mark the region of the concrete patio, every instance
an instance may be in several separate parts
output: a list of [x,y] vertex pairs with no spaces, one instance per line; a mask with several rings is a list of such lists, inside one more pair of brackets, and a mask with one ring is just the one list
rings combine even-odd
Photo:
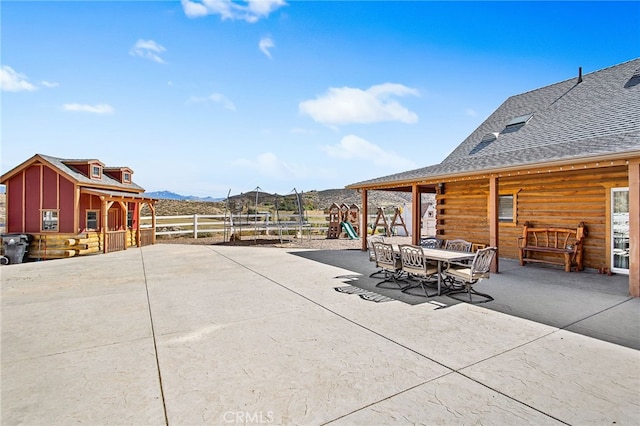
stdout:
[[169,425],[216,424],[580,424],[637,425],[640,418],[640,343],[640,302],[619,292],[625,278],[583,273],[560,274],[553,270],[522,268],[506,261],[501,264],[502,272],[481,285],[497,299],[486,306],[457,303],[446,297],[375,303],[333,289],[346,285],[376,286],[366,275],[374,270],[362,251],[319,251],[270,248],[162,244],[104,255],[8,266],[0,268],[2,288],[1,425],[102,424]]

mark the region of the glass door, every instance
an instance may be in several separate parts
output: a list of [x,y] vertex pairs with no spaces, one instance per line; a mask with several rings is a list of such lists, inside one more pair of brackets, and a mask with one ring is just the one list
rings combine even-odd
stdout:
[[612,248],[611,271],[618,273],[629,274],[629,188],[612,188],[611,200],[612,212],[611,232],[612,238]]

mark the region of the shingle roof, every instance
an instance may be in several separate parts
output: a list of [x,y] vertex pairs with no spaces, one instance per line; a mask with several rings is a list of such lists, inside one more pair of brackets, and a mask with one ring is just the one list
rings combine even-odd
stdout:
[[41,154],[37,154],[42,158],[65,174],[74,179],[81,184],[85,184],[92,187],[99,186],[110,187],[114,189],[120,189],[129,192],[144,192],[143,188],[132,182],[131,184],[124,184],[102,172],[101,179],[90,178],[85,175],[74,168],[64,163],[76,163],[86,161],[98,161],[96,160],[88,160],[66,159],[59,158]]
[[[564,160],[570,160],[617,153],[640,153],[640,65],[640,58],[585,75],[580,83],[576,78],[510,97],[448,156],[439,164],[356,183],[348,186],[355,187],[427,178],[443,175],[466,173]],[[532,115],[525,125],[506,126],[513,118]],[[491,133],[499,133],[496,139],[487,136]]]

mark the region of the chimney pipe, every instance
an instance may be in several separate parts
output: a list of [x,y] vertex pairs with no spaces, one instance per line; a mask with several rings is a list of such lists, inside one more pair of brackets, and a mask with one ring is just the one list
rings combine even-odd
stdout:
[[578,79],[577,83],[581,83],[583,81],[582,74],[582,67],[579,67],[579,72]]

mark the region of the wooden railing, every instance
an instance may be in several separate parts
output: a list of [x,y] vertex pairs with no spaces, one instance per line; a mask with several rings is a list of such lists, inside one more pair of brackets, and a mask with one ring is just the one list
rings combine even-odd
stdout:
[[127,230],[121,231],[107,231],[106,234],[105,249],[105,253],[119,251],[126,249],[126,242]]
[[152,245],[153,243],[153,236],[154,234],[153,229],[149,228],[145,229],[141,229],[140,232],[140,246],[145,246]]

